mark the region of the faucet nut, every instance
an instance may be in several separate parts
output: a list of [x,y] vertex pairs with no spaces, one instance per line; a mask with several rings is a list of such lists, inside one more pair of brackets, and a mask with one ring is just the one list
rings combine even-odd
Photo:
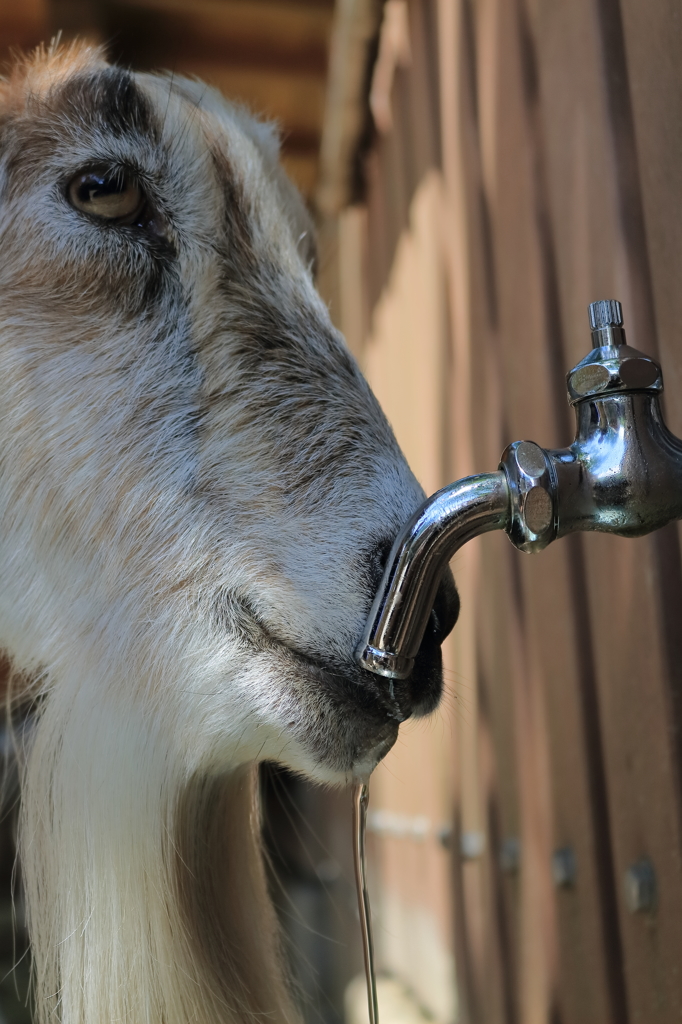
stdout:
[[605,397],[611,394],[621,394],[633,391],[661,392],[663,388],[661,369],[655,361],[641,352],[627,345],[623,326],[622,309],[618,300],[604,300],[590,304],[589,316],[592,333],[592,351],[567,374],[568,399],[574,405],[593,396]]
[[654,386],[660,374],[660,369],[653,360],[646,358],[628,358],[621,363],[619,373],[622,383],[629,389],[647,389]]
[[513,443],[503,453],[501,467],[507,475],[511,500],[511,521],[508,533],[513,544],[519,549],[529,553],[543,549],[555,538],[557,528],[554,493],[555,487],[552,465],[546,452],[534,442],[523,441]]
[[576,370],[569,378],[569,386],[576,395],[581,396],[585,396],[602,390],[610,382],[610,375],[608,369],[601,364],[590,364]]
[[590,397],[639,391],[661,392],[663,388],[661,369],[655,361],[631,348],[623,346],[613,355],[604,354],[604,349],[594,349],[584,361],[572,370],[567,379],[569,400],[573,405]]
[[546,472],[546,464],[544,454],[541,448],[536,443],[525,441],[521,441],[515,451],[515,456],[517,464],[524,474],[533,478],[539,478]]
[[534,486],[526,494],[523,506],[523,513],[526,524],[532,534],[541,535],[551,526],[553,519],[553,505],[551,495],[543,486]]

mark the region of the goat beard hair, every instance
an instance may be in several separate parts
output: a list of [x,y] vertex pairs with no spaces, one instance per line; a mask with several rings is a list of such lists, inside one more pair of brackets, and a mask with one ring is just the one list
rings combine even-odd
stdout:
[[35,1010],[38,1024],[120,1021],[126,1024],[234,1024],[264,1016],[276,1024],[298,1020],[287,981],[274,909],[269,897],[261,839],[257,767],[251,764],[223,774],[182,774],[167,747],[144,732],[130,711],[124,722],[108,703],[54,690],[43,701],[23,769],[19,849],[33,959]]

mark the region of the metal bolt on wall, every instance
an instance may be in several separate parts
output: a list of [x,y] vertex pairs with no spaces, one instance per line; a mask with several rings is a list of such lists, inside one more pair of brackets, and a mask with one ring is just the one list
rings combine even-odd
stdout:
[[644,858],[627,869],[624,879],[624,891],[626,904],[631,913],[644,913],[654,911],[656,907],[657,895],[656,877],[653,865],[647,858]]

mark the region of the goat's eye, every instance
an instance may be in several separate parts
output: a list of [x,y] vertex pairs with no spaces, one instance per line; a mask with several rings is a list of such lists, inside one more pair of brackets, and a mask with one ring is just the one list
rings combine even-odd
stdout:
[[113,170],[91,170],[80,174],[71,180],[67,188],[67,196],[70,203],[77,209],[104,221],[131,224],[137,220],[145,205],[145,197],[140,187],[131,175],[120,169]]

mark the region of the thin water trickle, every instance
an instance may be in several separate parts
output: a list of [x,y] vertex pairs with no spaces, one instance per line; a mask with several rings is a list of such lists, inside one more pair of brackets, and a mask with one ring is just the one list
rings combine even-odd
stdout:
[[367,810],[369,799],[369,782],[365,780],[356,783],[353,790],[353,830],[355,877],[361,927],[368,999],[369,1024],[379,1024],[376,981],[370,905],[366,882],[365,839]]

